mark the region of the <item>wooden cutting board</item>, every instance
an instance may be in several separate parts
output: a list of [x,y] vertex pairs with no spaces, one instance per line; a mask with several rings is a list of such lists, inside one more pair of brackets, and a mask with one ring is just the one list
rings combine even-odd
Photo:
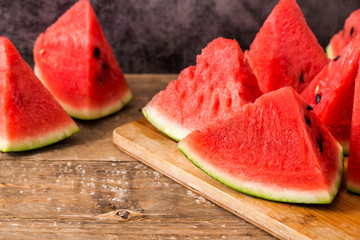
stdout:
[[354,195],[347,192],[343,185],[341,190],[331,205],[314,205],[288,204],[269,201],[246,195],[232,189],[215,180],[193,165],[177,148],[177,143],[161,133],[144,119],[138,121],[129,123],[116,128],[113,133],[113,140],[115,145],[121,150],[160,172],[179,183],[238,216],[250,222],[277,237],[285,239],[360,239],[360,196]]

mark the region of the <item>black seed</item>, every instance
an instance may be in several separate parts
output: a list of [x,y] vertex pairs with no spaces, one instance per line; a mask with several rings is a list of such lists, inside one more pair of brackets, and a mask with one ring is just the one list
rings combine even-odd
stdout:
[[303,72],[302,71],[299,79],[300,82],[304,82]]
[[307,124],[307,125],[311,126],[311,122],[309,118],[306,116],[305,115],[305,120]]
[[109,67],[110,66],[106,63],[103,63],[102,66],[103,70],[107,70]]
[[95,47],[93,53],[94,57],[97,58],[99,57],[100,51],[98,47]]
[[337,56],[337,57],[332,60],[337,61],[340,57],[340,55]]
[[320,94],[316,94],[315,99],[315,103],[318,104],[319,104],[319,103],[321,100],[321,95]]
[[306,109],[307,107],[307,110],[313,110],[313,108],[309,105],[307,105]]
[[323,146],[322,141],[323,140],[319,139],[317,141],[320,151],[321,152],[323,152]]
[[350,36],[352,36],[354,32],[354,28],[353,26],[350,30]]
[[100,75],[98,75],[98,81],[101,83],[105,82],[104,81],[103,77]]

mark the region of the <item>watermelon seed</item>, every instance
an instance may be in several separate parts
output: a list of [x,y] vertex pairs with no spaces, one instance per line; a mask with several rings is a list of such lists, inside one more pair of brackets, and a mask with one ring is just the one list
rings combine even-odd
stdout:
[[100,75],[98,75],[98,81],[101,83],[105,82],[104,81],[103,77]]
[[315,94],[317,94],[319,90],[319,85],[317,85],[315,89]]
[[299,79],[300,82],[304,82],[303,73],[302,71]]
[[308,126],[311,126],[311,122],[309,118],[306,116],[305,115],[305,120]]
[[354,27],[352,27],[350,31],[350,35],[352,36],[354,31]]
[[338,55],[335,59],[334,57],[334,61],[337,61],[340,57],[340,55]]
[[107,70],[109,67],[110,66],[106,63],[103,63],[102,66],[103,70]]
[[95,47],[93,53],[94,57],[97,58],[99,57],[100,51],[98,47]]
[[320,151],[321,152],[323,152],[323,148],[322,141],[323,140],[319,139],[317,141]]
[[320,94],[316,94],[315,99],[315,103],[318,104],[319,104],[319,103],[321,100],[321,95]]
[[307,108],[306,106],[307,110],[313,110],[312,106],[308,105],[307,104]]

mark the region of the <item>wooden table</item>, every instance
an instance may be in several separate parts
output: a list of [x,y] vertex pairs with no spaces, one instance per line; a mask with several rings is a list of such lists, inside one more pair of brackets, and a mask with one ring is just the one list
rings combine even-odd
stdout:
[[142,118],[141,108],[176,75],[134,75],[126,75],[134,96],[133,101],[118,113],[100,120],[88,121],[77,121],[80,132],[61,142],[38,150],[20,153],[1,154],[0,169],[0,239],[48,239],[53,238],[68,239],[194,239],[274,239],[271,235],[213,204],[197,194],[176,183],[158,172],[116,149],[112,141],[112,133],[115,128],[126,123]]

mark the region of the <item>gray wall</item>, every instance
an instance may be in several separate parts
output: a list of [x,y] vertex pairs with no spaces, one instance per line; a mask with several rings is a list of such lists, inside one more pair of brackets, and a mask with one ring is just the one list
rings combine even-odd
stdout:
[[[187,66],[195,63],[196,56],[207,43],[218,36],[236,39],[243,50],[248,48],[256,33],[277,2],[276,0],[148,0],[120,0],[116,1],[96,0],[91,0],[92,5],[98,17],[107,38],[112,47],[122,69],[127,73],[177,73]],[[37,35],[44,30],[76,1],[73,0],[0,0],[0,34],[7,37],[13,42],[27,62],[33,67],[32,48]],[[342,28],[344,21],[349,14],[360,7],[360,0],[297,0],[310,27],[318,38],[321,45],[325,48],[331,36]]]

